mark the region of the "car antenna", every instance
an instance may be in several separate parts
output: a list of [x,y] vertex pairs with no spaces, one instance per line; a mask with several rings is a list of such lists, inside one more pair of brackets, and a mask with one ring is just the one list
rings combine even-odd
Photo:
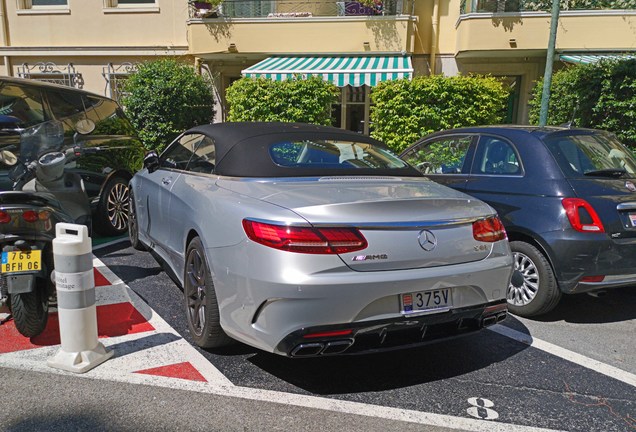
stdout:
[[575,106],[570,120],[569,122],[561,124],[560,126],[563,127],[567,127],[565,128],[571,129],[575,122],[575,117],[577,110],[577,108],[579,107]]

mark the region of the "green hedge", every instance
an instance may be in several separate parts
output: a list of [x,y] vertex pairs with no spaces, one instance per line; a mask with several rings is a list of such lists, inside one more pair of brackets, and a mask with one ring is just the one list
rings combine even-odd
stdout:
[[[572,122],[576,126],[603,129],[614,132],[626,145],[636,147],[636,59],[626,59],[624,60],[603,60],[594,64],[569,66],[554,73],[551,88],[551,95],[548,113],[548,124],[554,125]],[[539,80],[535,86],[530,104],[530,121],[534,124],[538,124],[543,80]]]
[[138,70],[129,77],[124,86],[125,94],[121,101],[127,114],[138,131],[140,139],[148,149],[162,149],[180,133],[193,126],[210,123],[214,115],[212,89],[210,84],[202,76],[197,74],[192,65],[171,59],[161,59],[138,64]]
[[505,117],[507,99],[510,93],[497,78],[482,76],[461,76],[447,77],[437,75],[415,77],[412,81],[406,80],[388,81],[380,83],[372,92],[372,100],[371,119],[373,126],[372,136],[385,142],[396,152],[400,152],[419,138],[435,131],[459,127],[501,123]]
[[324,125],[331,125],[331,104],[337,101],[338,90],[336,86],[317,77],[311,77],[305,80],[300,77],[283,81],[276,81],[264,78],[242,78],[234,82],[226,91],[226,97],[229,107],[227,121],[267,121],[300,122]]

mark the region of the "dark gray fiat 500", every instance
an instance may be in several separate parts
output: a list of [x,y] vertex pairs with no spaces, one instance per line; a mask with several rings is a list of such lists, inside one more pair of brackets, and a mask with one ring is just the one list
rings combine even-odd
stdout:
[[518,315],[531,316],[546,313],[555,307],[562,295],[595,291],[636,284],[636,160],[631,152],[610,133],[598,130],[551,127],[546,128],[506,126],[465,128],[440,132],[427,136],[404,151],[400,156],[433,180],[474,196],[488,203],[496,209],[506,228],[514,258],[515,271],[507,295],[510,310]]

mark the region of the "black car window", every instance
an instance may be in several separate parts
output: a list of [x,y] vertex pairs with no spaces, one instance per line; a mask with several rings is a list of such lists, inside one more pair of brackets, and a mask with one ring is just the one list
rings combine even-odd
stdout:
[[415,146],[408,152],[401,157],[424,174],[458,174],[463,172],[464,164],[472,140],[472,136],[449,136],[443,138],[425,142],[420,145]]
[[202,139],[195,143],[194,151],[186,168],[186,171],[206,173],[211,173],[214,171],[215,161],[215,148],[214,141],[208,137],[203,136]]
[[20,86],[12,84],[3,84],[0,89],[0,116],[3,116],[2,122],[3,126],[13,123],[13,127],[27,127],[35,125],[46,120],[46,115],[43,106],[42,97],[39,89]]
[[86,102],[81,92],[47,89],[46,93],[50,108],[54,117],[62,123],[67,136],[72,136],[75,131],[75,126],[79,121],[87,119],[86,112]]
[[546,145],[553,155],[563,172],[568,176],[577,176],[602,174],[623,171],[630,174],[636,173],[636,160],[629,150],[624,146],[613,135],[602,133],[594,134],[570,135],[551,137],[545,140]]
[[193,155],[198,144],[205,136],[200,134],[187,134],[182,136],[170,145],[162,154],[160,158],[160,167],[174,169],[185,170],[190,160]]
[[386,149],[364,142],[332,140],[301,140],[299,141],[290,141],[276,142],[270,145],[269,152],[272,159],[278,166],[287,167],[320,168],[349,169],[357,169],[361,168],[370,169],[404,168],[406,164],[395,155]]
[[479,142],[475,162],[473,166],[473,173],[481,174],[500,175],[517,175],[521,173],[521,167],[518,156],[510,143],[496,137],[482,136]]
[[117,103],[108,99],[89,96],[84,97],[87,118],[93,121],[96,125],[94,135],[136,135],[133,127]]

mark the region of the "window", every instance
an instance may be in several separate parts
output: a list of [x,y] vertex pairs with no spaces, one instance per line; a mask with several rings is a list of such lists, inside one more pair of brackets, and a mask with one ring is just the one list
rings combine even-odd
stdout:
[[197,172],[210,174],[214,171],[215,161],[215,146],[213,140],[204,136],[201,140],[196,143],[194,147],[194,152],[186,168],[187,171],[192,172]]
[[187,170],[186,169],[199,144],[205,137],[200,134],[188,134],[181,137],[163,152],[160,158],[160,166],[164,168],[183,170]]
[[482,137],[479,143],[476,158],[476,167],[473,171],[479,174],[511,175],[520,174],[521,170],[519,160],[515,151],[509,143],[503,140],[493,137]]
[[546,145],[554,156],[562,170],[567,176],[600,175],[613,175],[620,176],[622,171],[632,174],[636,173],[636,160],[628,149],[623,146],[613,135],[605,134],[558,136],[546,140]]
[[0,115],[8,117],[3,118],[3,123],[8,122],[14,119],[17,127],[28,127],[45,121],[45,113],[43,107],[41,92],[37,89],[10,84],[6,84],[0,87]]
[[300,141],[277,142],[271,145],[269,151],[273,161],[278,165],[284,167],[325,168],[350,169],[362,168],[381,169],[402,168],[407,167],[399,158],[388,151],[368,143],[346,141],[318,140],[306,140]]
[[31,3],[33,7],[44,6],[66,6],[67,4],[67,0],[31,0]]
[[408,163],[416,168],[424,174],[458,174],[464,172],[464,162],[472,140],[472,136],[454,136],[423,143],[419,146],[413,148],[409,153],[405,154],[404,158]]
[[22,12],[29,13],[33,12],[37,13],[46,11],[46,13],[68,13],[68,0],[18,0],[17,4],[19,14],[22,10]]
[[41,62],[33,64],[23,63],[18,69],[18,77],[29,79],[34,79],[42,81],[82,89],[84,81],[81,73],[77,73],[72,63],[70,63],[65,66],[59,66],[52,62]]
[[126,9],[132,10],[133,9],[140,9],[153,11],[158,10],[157,0],[103,0],[104,7],[106,8],[105,12],[122,12],[126,12]]

